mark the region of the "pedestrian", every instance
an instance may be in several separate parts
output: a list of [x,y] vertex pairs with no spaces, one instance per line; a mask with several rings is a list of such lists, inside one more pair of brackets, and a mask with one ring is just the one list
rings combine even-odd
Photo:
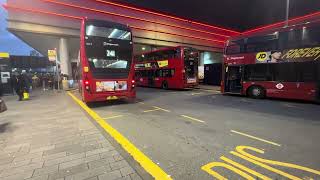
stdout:
[[16,92],[19,98],[19,101],[22,101],[23,99],[23,93],[26,92],[28,93],[29,91],[28,92],[29,87],[28,84],[26,76],[25,78],[25,73],[22,72],[22,73],[17,76],[17,83]]
[[7,110],[7,107],[3,99],[2,98],[3,93],[2,95],[2,89],[0,89],[1,93],[0,91],[0,113],[1,113]]
[[4,96],[3,95],[3,86],[1,81],[0,83],[0,97]]
[[17,82],[18,82],[17,78],[19,74],[18,73],[16,70],[14,70],[10,79],[12,91],[14,93],[12,93],[14,96],[16,91],[17,93]]
[[39,79],[36,73],[32,76],[32,89],[34,89],[40,85],[38,85],[39,83]]

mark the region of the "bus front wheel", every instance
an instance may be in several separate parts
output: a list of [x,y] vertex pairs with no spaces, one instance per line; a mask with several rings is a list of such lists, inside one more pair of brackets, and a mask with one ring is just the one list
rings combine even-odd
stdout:
[[263,87],[259,86],[253,86],[251,87],[250,87],[248,91],[248,95],[252,98],[259,99],[261,99],[265,97],[265,89]]
[[164,89],[168,89],[168,85],[167,81],[163,81],[161,86],[163,90]]

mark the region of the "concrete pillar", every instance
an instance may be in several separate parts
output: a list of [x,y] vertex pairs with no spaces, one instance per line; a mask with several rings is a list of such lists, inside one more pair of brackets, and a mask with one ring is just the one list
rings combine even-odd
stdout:
[[61,63],[60,67],[61,69],[61,73],[69,76],[69,78],[72,77],[71,62],[69,59],[69,52],[67,39],[63,38],[60,38],[59,45],[59,59]]

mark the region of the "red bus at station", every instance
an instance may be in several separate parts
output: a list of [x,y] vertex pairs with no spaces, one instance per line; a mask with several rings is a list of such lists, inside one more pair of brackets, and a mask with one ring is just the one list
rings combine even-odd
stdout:
[[135,56],[135,78],[137,85],[141,86],[162,88],[165,89],[181,89],[192,88],[198,85],[198,73],[199,51],[193,48],[178,46],[180,47],[175,47],[167,48],[146,53],[139,55]]
[[79,90],[82,96],[83,101],[87,103],[89,102],[113,100],[123,98],[132,100],[136,97],[134,77],[133,52],[132,33],[129,27],[121,24],[99,20],[83,19],[81,27],[80,48],[79,62],[78,63],[80,79],[79,84]]
[[243,36],[234,37],[228,41],[225,48],[224,57],[223,79],[221,85],[221,91],[225,94],[235,94],[246,95],[255,98],[261,98],[268,97],[316,101],[320,101],[320,26],[319,22],[299,24],[284,28],[275,29],[266,33],[247,36]]

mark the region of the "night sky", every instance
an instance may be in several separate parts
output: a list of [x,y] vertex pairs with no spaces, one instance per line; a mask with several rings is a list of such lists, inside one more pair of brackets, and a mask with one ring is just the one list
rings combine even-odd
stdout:
[[29,55],[32,48],[27,45],[20,40],[12,34],[10,33],[6,30],[7,24],[5,19],[7,18],[7,11],[2,8],[2,4],[6,2],[6,0],[0,0],[1,7],[0,8],[0,52],[8,52],[12,55]]
[[[286,0],[121,0],[121,2],[132,4],[139,7],[144,7],[148,9],[152,9],[172,15],[176,15],[182,17],[208,23],[241,31],[259,26],[285,20]],[[320,0],[290,0],[290,17],[300,16],[320,10]]]
[[[251,28],[284,20],[285,14],[286,0],[117,0],[121,2],[131,4],[137,7],[141,7],[160,12],[164,12],[167,14],[173,15],[203,22],[240,31],[246,30]],[[29,55],[29,51],[33,49],[27,45],[10,33],[6,31],[6,23],[5,19],[7,15],[6,11],[1,6],[0,11],[0,52],[8,52],[14,55]],[[290,18],[300,16],[320,10],[320,0],[290,0],[291,4],[290,9]],[[6,0],[0,0],[0,4],[6,3]]]

